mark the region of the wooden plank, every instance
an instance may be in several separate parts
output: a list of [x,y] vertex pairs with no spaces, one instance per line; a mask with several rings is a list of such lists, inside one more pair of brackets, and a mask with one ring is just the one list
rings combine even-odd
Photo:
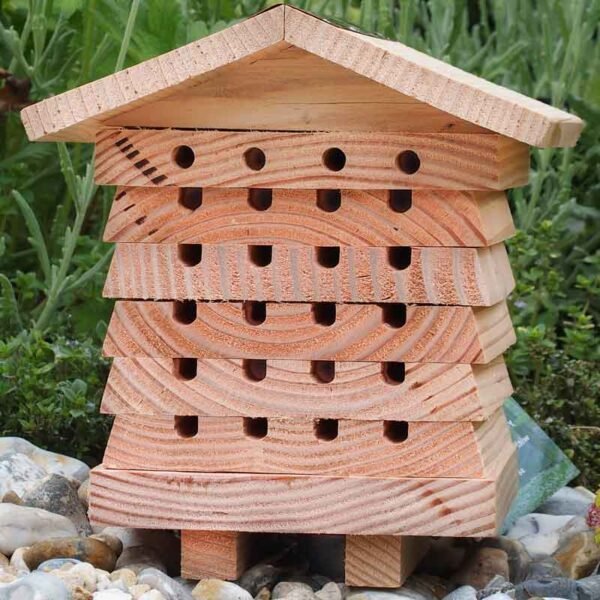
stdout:
[[212,188],[134,188],[120,187],[116,193],[104,234],[104,240],[109,242],[192,243],[305,244],[311,246],[456,246],[477,247],[493,245],[513,235],[514,227],[506,195],[502,192],[482,192],[439,190],[312,190]]
[[[203,473],[106,469],[101,466],[93,469],[91,475],[90,518],[94,524],[142,528],[247,531],[293,533],[319,533],[369,535],[395,535],[479,537],[496,535],[496,521],[503,517],[498,511],[495,481],[486,479],[442,478],[389,478],[286,475]],[[516,475],[513,462],[507,462],[501,474],[506,470]]]
[[[346,30],[289,6],[277,6],[224,30],[109,76],[40,102],[22,111],[22,118],[30,140],[92,141],[94,133],[107,121],[129,125],[175,125],[181,127],[228,127],[250,129],[260,125],[288,130],[297,127],[316,130],[342,126],[358,129],[365,120],[376,129],[396,123],[404,129],[418,124],[427,127],[462,129],[468,123],[507,135],[531,145],[548,146],[573,146],[582,128],[582,121],[574,116],[477,77],[401,44]],[[409,100],[408,107],[419,106],[422,112],[401,111],[397,105]],[[271,62],[254,67],[267,54]],[[277,69],[274,61],[288,59]],[[312,92],[311,102],[303,99]]]
[[[480,451],[478,428],[468,422],[355,421],[344,419],[296,419],[223,417],[118,415],[115,419],[103,462],[105,468],[198,472],[297,474],[318,475],[390,477],[452,477],[483,478],[487,469],[482,460],[491,458]],[[499,434],[493,443],[499,448],[512,443],[506,424],[503,431],[498,425],[495,429]],[[497,421],[499,415],[494,415],[490,420]]]
[[502,190],[527,183],[529,168],[528,148],[524,144],[493,134],[420,134],[341,132],[289,132],[146,129],[107,128],[99,133],[96,140],[95,171],[97,183],[130,186],[231,187],[238,188],[255,187],[304,189],[325,188],[370,189],[424,188]]
[[199,580],[205,578],[214,578],[226,580],[238,579],[251,564],[253,560],[252,551],[253,534],[228,531],[203,531],[181,530],[181,576],[187,579]]
[[486,248],[417,248],[403,247],[382,248],[335,246],[319,247],[278,245],[272,246],[241,245],[153,244],[122,243],[117,245],[104,287],[104,297],[132,299],[181,300],[216,300],[235,301],[248,300],[286,302],[349,302],[367,303],[398,302],[451,305],[490,306],[506,298],[515,285],[505,247],[502,243]]
[[345,584],[349,586],[366,587],[386,587],[393,588],[400,587],[412,572],[423,557],[429,547],[429,538],[402,536],[361,536],[347,535],[345,541]]
[[442,421],[481,421],[490,416],[513,391],[504,361],[500,358],[486,365],[418,363],[336,362],[333,369],[334,380],[326,382],[314,375],[316,366],[311,361],[281,360],[256,361],[239,359],[210,359],[128,358],[118,357],[113,360],[101,405],[102,412],[112,414],[281,417],[341,418],[371,420]]
[[103,349],[105,356],[288,359],[358,361],[387,361],[465,363],[486,363],[494,359],[516,340],[505,302],[486,308],[357,304],[336,304],[335,326],[322,325],[315,320],[324,317],[320,309],[304,303],[189,303],[120,301],[115,304]]

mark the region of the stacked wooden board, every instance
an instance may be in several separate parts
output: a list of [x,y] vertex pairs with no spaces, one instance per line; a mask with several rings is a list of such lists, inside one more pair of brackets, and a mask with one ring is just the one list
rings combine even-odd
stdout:
[[94,141],[97,183],[118,186],[104,237],[117,245],[105,286],[105,296],[117,299],[104,346],[104,354],[114,358],[102,404],[103,412],[117,415],[103,462],[92,474],[91,516],[97,524],[182,529],[182,573],[188,577],[237,578],[252,556],[253,533],[266,532],[346,535],[345,572],[348,585],[399,586],[421,558],[428,536],[494,536],[517,489],[516,455],[501,405],[512,389],[501,354],[515,340],[505,300],[515,285],[503,243],[514,231],[504,190],[528,181],[528,145],[569,145],[575,142],[582,123],[576,118],[486,82],[397,44],[346,31],[288,6],[277,6],[213,36],[27,109],[22,116],[31,138]]

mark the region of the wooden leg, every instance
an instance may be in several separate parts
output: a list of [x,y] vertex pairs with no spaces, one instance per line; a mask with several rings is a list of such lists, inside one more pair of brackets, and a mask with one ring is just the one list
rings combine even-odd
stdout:
[[212,532],[189,530],[182,530],[181,535],[181,576],[190,579],[198,579],[210,577],[227,580],[237,579],[249,566],[251,543],[252,534],[235,532]]
[[345,551],[345,583],[350,586],[367,587],[399,587],[412,572],[427,550],[429,538],[417,537],[380,535],[373,536],[347,535]]

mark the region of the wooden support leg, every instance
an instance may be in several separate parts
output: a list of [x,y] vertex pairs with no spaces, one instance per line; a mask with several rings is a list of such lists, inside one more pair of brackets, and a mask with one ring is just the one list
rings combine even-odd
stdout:
[[353,535],[347,535],[345,551],[345,583],[350,586],[367,587],[400,587],[427,551],[429,538],[417,537],[380,535],[373,536]]
[[212,532],[189,530],[182,530],[181,535],[181,576],[190,579],[198,579],[210,577],[227,580],[237,579],[249,567],[252,534],[235,532]]

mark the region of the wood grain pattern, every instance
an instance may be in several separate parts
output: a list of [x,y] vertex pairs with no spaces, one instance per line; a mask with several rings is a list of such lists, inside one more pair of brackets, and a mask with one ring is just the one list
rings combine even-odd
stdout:
[[[107,242],[188,243],[304,244],[311,246],[456,246],[477,247],[493,245],[513,235],[514,227],[506,196],[503,192],[477,192],[442,190],[401,190],[397,191],[339,190],[326,191],[308,190],[261,190],[214,188],[183,190],[175,188],[119,188],[116,193],[103,238]],[[194,209],[185,207],[186,197],[194,199],[202,204]],[[261,211],[253,206],[264,207],[260,199],[271,204]],[[341,201],[335,211],[337,192]]]
[[475,425],[468,422],[431,422],[371,421],[300,419],[245,419],[238,417],[180,417],[136,415],[118,415],[115,419],[103,461],[104,468],[170,471],[260,473],[388,477],[451,477],[484,478],[487,468],[483,460],[492,461],[493,457],[481,449],[480,435],[494,435],[494,448],[513,447],[501,409],[488,423]]
[[[101,466],[93,469],[91,475],[90,518],[94,524],[163,529],[182,529],[301,533],[320,533],[366,535],[395,535],[479,537],[496,535],[496,522],[505,516],[498,512],[496,482],[487,479],[441,478],[389,478],[286,475],[202,473],[105,469]],[[507,471],[516,477],[515,462],[507,462],[501,474]]]
[[179,373],[179,362],[168,358],[128,358],[117,357],[113,361],[102,400],[101,412],[112,414],[289,417],[342,418],[371,420],[383,419],[417,421],[481,421],[490,416],[513,391],[504,362],[499,358],[486,365],[456,365],[436,363],[410,363],[405,365],[404,382],[397,377],[389,384],[384,373],[385,364],[373,362],[335,362],[333,381],[325,383],[315,378],[311,361],[287,360],[267,360],[264,379],[257,381],[250,371],[254,363],[237,359],[201,359],[196,361],[196,375],[191,379],[184,379]]
[[423,557],[429,547],[429,539],[425,538],[406,536],[359,536],[347,535],[345,541],[345,584],[349,586],[368,587],[384,587],[395,588],[401,586]]
[[[420,134],[341,132],[289,132],[146,129],[107,128],[99,133],[96,140],[95,169],[96,182],[100,184],[153,187],[158,186],[227,187],[241,188],[254,187],[303,189],[326,188],[367,189],[427,188],[489,190],[503,190],[528,183],[529,154],[527,145],[493,134]],[[412,165],[417,171],[404,172],[399,165],[399,155],[406,150],[418,154],[419,164]],[[264,152],[264,168],[257,169],[246,163],[245,154],[254,149]],[[332,149],[342,150],[345,156],[344,160],[332,159],[333,166],[327,167],[326,152]],[[186,146],[190,163],[177,164],[177,150]]]
[[251,554],[252,548],[253,534],[227,531],[215,532],[181,530],[181,577],[197,580],[207,578],[214,578],[226,580],[237,580],[250,565],[253,559]]
[[[118,301],[115,306],[103,348],[105,356],[287,359],[366,361],[440,362],[449,363],[487,363],[496,357],[516,340],[505,302],[486,308],[423,306],[406,307],[406,323],[396,328],[382,321],[387,311],[394,317],[403,315],[402,306],[348,304],[336,305],[336,322],[332,327],[316,323],[311,305],[299,303],[266,303],[266,319],[262,324],[252,325],[246,320],[244,305],[240,303],[193,303],[189,305],[179,305],[168,302]],[[196,307],[196,318],[189,325],[175,321],[178,306]]]
[[[308,246],[190,245],[121,243],[117,245],[104,286],[104,296],[124,299],[258,301],[364,303],[398,302],[447,305],[490,306],[506,298],[515,285],[505,247],[502,243],[486,248],[408,248],[330,247],[312,248]],[[266,247],[268,264],[261,262]]]
[[[358,127],[370,112],[383,112],[385,117],[371,124],[399,121],[403,127],[432,121],[439,127],[461,127],[466,122],[539,146],[569,146],[575,144],[582,127],[582,121],[574,116],[479,78],[401,44],[345,30],[289,6],[277,6],[219,32],[115,74],[40,102],[22,111],[22,118],[30,140],[93,141],[93,135],[108,121],[130,125],[150,125],[161,115],[159,124],[185,127],[228,126],[234,124],[239,128],[253,128],[264,113],[256,108],[264,101],[267,105],[266,115],[274,113],[268,127],[324,129],[341,122],[350,129]],[[255,72],[253,81],[268,82],[264,96],[251,87],[253,97],[243,105],[227,103],[230,98],[245,99],[248,95],[235,88],[228,94],[227,81],[233,80],[266,55],[270,57],[291,53],[286,66],[268,79]],[[360,106],[360,113],[341,97],[334,103],[326,85],[334,89],[337,84],[345,93],[356,85],[355,95],[363,92],[375,98],[371,107]],[[422,107],[423,113],[410,112],[408,119],[395,106],[407,99]],[[272,96],[269,92],[287,87],[299,90],[291,99],[284,94]],[[302,88],[315,92],[314,107],[303,101]],[[306,70],[307,53],[326,62],[328,71],[313,60]],[[385,105],[384,86],[395,93]],[[227,121],[233,115],[248,115],[247,120]],[[441,113],[433,120],[431,106]],[[319,73],[321,77],[314,85],[311,78]],[[201,103],[192,103],[199,94]],[[220,71],[227,69],[224,79]]]

